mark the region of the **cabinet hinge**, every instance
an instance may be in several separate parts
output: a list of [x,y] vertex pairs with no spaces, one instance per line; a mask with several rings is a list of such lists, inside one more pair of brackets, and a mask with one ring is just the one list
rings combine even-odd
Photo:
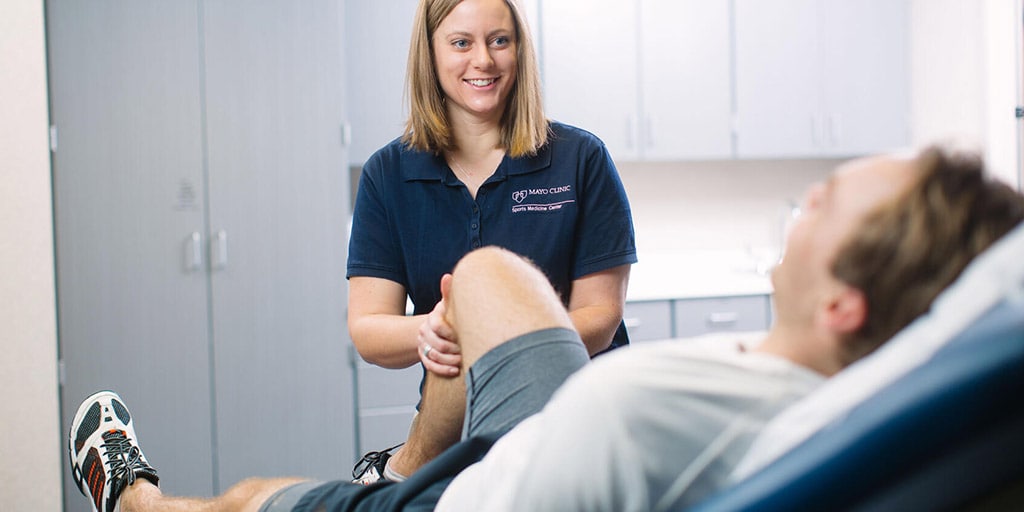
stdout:
[[1015,110],[1015,114],[1016,118],[1020,119],[1024,118],[1024,106],[1017,106]]

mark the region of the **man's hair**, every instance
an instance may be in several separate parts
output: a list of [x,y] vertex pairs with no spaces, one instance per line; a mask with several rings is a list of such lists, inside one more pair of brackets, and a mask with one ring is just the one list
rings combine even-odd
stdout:
[[[438,26],[462,0],[421,0],[414,21],[407,66],[406,89],[410,110],[402,140],[410,148],[438,153],[457,149],[452,133],[445,105],[445,96],[437,77],[434,60],[432,39]],[[505,0],[514,20],[517,57],[517,75],[501,120],[501,141],[510,157],[517,157],[535,154],[547,141],[549,126],[543,111],[539,68],[531,34],[517,0]]]
[[935,145],[922,151],[914,161],[918,173],[912,186],[897,198],[873,210],[858,229],[844,242],[832,267],[834,277],[864,292],[868,309],[864,325],[849,336],[843,363],[848,364],[872,351],[929,309],[936,296],[957,278],[971,260],[1024,219],[1024,198],[1008,186],[985,176],[982,159],[976,155],[950,152]]

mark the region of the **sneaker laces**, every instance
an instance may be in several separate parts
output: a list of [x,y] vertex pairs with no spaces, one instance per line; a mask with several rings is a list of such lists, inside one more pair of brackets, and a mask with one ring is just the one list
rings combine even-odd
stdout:
[[383,477],[384,467],[387,461],[391,457],[391,452],[397,448],[401,447],[404,443],[399,444],[383,450],[377,451],[373,451],[366,453],[354,467],[352,473],[353,478],[359,479],[365,472],[371,468],[376,468],[380,477]]
[[104,441],[100,446],[106,452],[109,469],[109,480],[112,486],[111,496],[118,496],[122,489],[133,484],[136,480],[136,470],[143,470],[150,469],[148,465],[141,457],[141,452],[126,435],[123,430],[112,430],[102,435]]

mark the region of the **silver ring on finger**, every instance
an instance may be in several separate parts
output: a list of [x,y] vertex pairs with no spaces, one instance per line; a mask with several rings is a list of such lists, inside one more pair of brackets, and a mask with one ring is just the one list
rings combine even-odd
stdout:
[[425,344],[422,352],[424,357],[429,357],[428,355],[432,348],[429,344]]

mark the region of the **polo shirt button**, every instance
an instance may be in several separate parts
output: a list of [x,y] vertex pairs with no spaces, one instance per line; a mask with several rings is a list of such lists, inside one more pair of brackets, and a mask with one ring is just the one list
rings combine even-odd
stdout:
[[471,226],[472,229],[475,230],[478,228],[478,224],[474,223]]
[[478,248],[480,247],[480,243],[479,241],[475,241],[472,243],[472,247],[474,248]]

